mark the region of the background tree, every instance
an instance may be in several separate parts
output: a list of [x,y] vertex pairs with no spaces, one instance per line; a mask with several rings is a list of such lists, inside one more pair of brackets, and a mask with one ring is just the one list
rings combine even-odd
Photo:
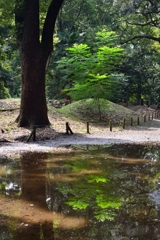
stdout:
[[[20,91],[19,89],[20,83],[20,79],[17,73],[17,69],[16,69],[14,64],[19,65],[19,61],[16,61],[17,49],[17,48],[14,36],[14,25],[12,19],[13,21],[13,13],[12,8],[10,4],[6,4],[6,2],[0,2],[0,37],[1,35],[0,42],[0,87],[4,86],[7,90],[9,94],[10,95],[2,95],[5,96],[17,97]],[[12,17],[10,18],[8,17],[8,13]],[[2,92],[3,90],[1,87],[0,91]]]
[[[0,57],[1,61],[0,66],[0,80],[3,84],[5,88],[9,89],[9,93],[11,97],[16,97],[20,96],[21,89],[20,84],[20,74],[22,65],[22,74],[23,78],[21,108],[19,119],[19,125],[22,126],[35,124],[38,125],[45,125],[49,124],[47,113],[45,94],[45,83],[44,79],[46,74],[47,85],[46,89],[48,98],[61,98],[65,97],[63,89],[70,86],[70,78],[65,80],[62,78],[61,69],[57,68],[58,61],[64,56],[66,56],[66,48],[72,47],[75,44],[86,44],[91,47],[91,51],[95,46],[94,39],[95,33],[102,30],[105,27],[109,31],[113,31],[117,33],[116,44],[119,43],[125,50],[127,57],[120,71],[127,75],[128,83],[125,80],[119,87],[119,92],[122,97],[115,95],[114,101],[118,102],[120,98],[124,100],[129,92],[129,101],[139,102],[138,98],[144,97],[150,99],[150,103],[158,103],[160,98],[159,93],[159,50],[158,46],[159,42],[159,6],[160,4],[158,0],[148,1],[150,0],[132,0],[128,1],[124,0],[119,1],[113,0],[68,0],[64,1],[63,8],[60,7],[63,1],[54,0],[38,1],[33,1],[12,0],[8,2],[0,0],[0,32],[1,36],[0,43]],[[30,33],[31,23],[29,25],[30,15],[34,15],[32,19],[35,30]],[[15,25],[13,19],[15,13],[18,45],[15,40]],[[53,45],[52,37],[55,32],[54,39],[54,54],[51,54]],[[50,62],[48,70],[44,70],[48,65],[50,57]],[[26,36],[30,34],[30,43]],[[22,55],[18,54],[18,47]],[[29,7],[33,8],[30,13]],[[26,52],[33,52],[30,55]],[[30,100],[26,99],[31,95]],[[22,61],[20,66],[20,56]],[[41,74],[39,68],[43,70]],[[33,38],[33,47],[31,44]],[[25,67],[28,66],[28,71]],[[23,53],[27,48],[28,50]]]
[[51,56],[49,68],[47,72],[47,96],[50,98],[61,98],[65,97],[63,90],[66,84],[66,82],[61,81],[61,77],[60,71],[57,67],[57,63],[61,57],[65,56],[66,53],[65,48],[70,47],[75,43],[80,44],[82,43],[90,45],[94,42],[93,40],[97,32],[102,30],[103,26],[107,26],[107,30],[110,31],[112,26],[114,25],[114,17],[113,0],[86,0],[67,0],[61,9],[57,19],[57,24],[56,33],[59,40],[55,46],[55,50]]
[[65,91],[72,99],[77,100],[86,99],[91,97],[95,99],[97,103],[99,110],[100,121],[101,119],[100,103],[99,100],[101,98],[105,98],[110,100],[114,100],[116,92],[116,99],[117,97],[117,90],[118,90],[122,80],[124,77],[120,72],[120,66],[122,62],[123,53],[123,49],[118,46],[113,46],[116,38],[115,33],[111,32],[102,31],[97,33],[95,39],[94,38],[95,46],[92,48],[85,44],[76,44],[72,47],[67,49],[67,55],[61,59],[58,63],[58,69],[60,69],[62,82],[66,82],[66,86]]
[[0,99],[3,99],[11,97],[10,96],[8,89],[6,88],[5,87],[3,82],[0,82]]
[[[49,98],[62,98],[65,96],[63,92],[66,82],[61,80],[61,75],[60,71],[57,67],[57,61],[63,56],[65,56],[65,48],[71,46],[75,43],[79,44],[84,43],[90,45],[94,45],[94,36],[96,32],[101,30],[104,25],[109,30],[114,30],[118,36],[117,41],[125,49],[130,60],[129,65],[125,67],[131,70],[126,74],[132,74],[134,71],[134,61],[139,51],[138,49],[142,47],[150,48],[150,54],[148,50],[147,56],[151,64],[153,58],[153,64],[155,67],[155,58],[152,53],[156,51],[152,46],[156,40],[158,41],[158,21],[159,16],[157,11],[159,3],[156,1],[152,1],[152,5],[147,1],[127,1],[123,0],[119,1],[96,1],[98,0],[83,1],[82,0],[78,6],[77,1],[72,1],[67,1],[60,13],[57,23],[57,35],[60,41],[56,46],[56,49],[53,61],[51,57],[51,68],[48,72],[47,83],[47,94]],[[142,96],[146,91],[146,85],[144,82],[148,83],[151,82],[149,74],[145,74],[144,79],[140,81],[145,84],[141,84],[142,88]],[[130,93],[130,100],[139,103],[138,96],[135,96],[136,88],[133,87]],[[142,63],[145,58],[145,51],[143,51],[144,55],[140,54],[142,58],[138,57],[142,70]],[[125,81],[125,83],[122,87],[122,92],[127,95],[128,88]],[[135,78],[131,76],[127,79],[138,82],[139,77],[138,74]],[[132,65],[132,51],[130,44],[133,46],[133,52],[135,52],[135,58]],[[156,19],[156,21],[148,21],[150,15],[151,19]],[[147,5],[146,10],[145,9],[145,4]],[[148,69],[147,65],[144,69]],[[133,86],[137,86],[136,82]]]
[[[110,91],[106,91],[104,87],[100,94],[96,86],[93,92],[93,89],[97,82],[103,85],[110,85],[115,83],[118,78],[123,54],[122,55],[123,49],[118,46],[114,46],[113,39],[117,36],[112,32],[101,31],[97,33],[94,39],[95,44],[93,48],[92,48],[86,44],[76,44],[72,47],[67,49],[67,55],[61,59],[58,63],[58,67],[61,71],[61,75],[62,81],[68,83],[68,78],[70,82],[70,86],[66,86],[66,90],[71,92],[71,96],[73,92],[78,91],[78,88],[82,90],[81,94],[77,93],[74,98],[82,99],[90,96],[94,96],[94,94],[98,98],[104,94],[109,96],[112,95],[112,86],[108,87]],[[87,88],[86,89],[85,84],[88,84]],[[69,87],[73,87],[70,90]],[[110,43],[112,40],[112,44]]]
[[126,92],[126,103],[128,103],[128,101],[133,102],[139,104],[143,104],[143,100],[145,100],[145,103],[148,102],[152,104],[156,102],[156,100],[152,91],[155,87],[155,82],[159,75],[158,66],[159,66],[158,59],[158,53],[156,48],[144,40],[143,41],[144,45],[128,45],[128,49],[126,47],[127,57],[123,63],[122,70],[123,73],[128,76],[128,83],[126,87],[127,88],[123,90]]
[[153,1],[147,0],[130,0],[132,1],[121,0],[119,1],[115,0],[114,2],[114,6],[117,7],[121,11],[117,12],[119,17],[119,22],[121,22],[120,26],[121,38],[121,42],[136,42],[142,39],[146,39],[155,41],[160,42],[159,31],[160,17],[159,12],[160,14],[160,4],[159,0],[151,0]]
[[119,1],[114,1],[115,8],[118,8],[117,14],[118,18],[117,31],[120,37],[120,42],[127,51],[128,58],[126,58],[126,62],[123,67],[124,73],[130,76],[128,85],[126,88],[126,99],[131,100],[140,105],[142,99],[148,100],[147,102],[151,104],[155,103],[158,104],[159,98],[156,90],[155,92],[153,88],[159,89],[159,85],[157,80],[159,73],[159,47],[157,46],[160,41],[159,34],[159,26],[160,22],[159,11],[160,3],[156,0],[150,1],[146,0],[146,1],[141,0],[135,1],[134,0],[128,1],[123,0]]

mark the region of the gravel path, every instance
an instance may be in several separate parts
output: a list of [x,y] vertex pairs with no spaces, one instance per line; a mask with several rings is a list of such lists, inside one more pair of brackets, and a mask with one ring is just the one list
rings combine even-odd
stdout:
[[149,121],[142,126],[131,127],[124,130],[115,130],[111,132],[107,131],[106,133],[81,134],[66,135],[64,134],[57,134],[54,139],[50,140],[38,141],[34,143],[33,142],[27,143],[22,142],[4,143],[0,145],[0,155],[10,155],[14,153],[20,153],[26,151],[34,151],[43,152],[64,150],[66,146],[77,144],[93,145],[114,144],[132,143],[137,144],[145,144],[160,145],[160,119],[153,119],[155,120]]

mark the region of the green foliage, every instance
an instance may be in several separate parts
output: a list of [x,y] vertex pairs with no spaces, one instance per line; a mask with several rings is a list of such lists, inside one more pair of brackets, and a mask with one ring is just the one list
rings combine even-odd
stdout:
[[90,175],[88,179],[88,183],[98,182],[96,183],[103,182],[104,183],[109,182],[109,179],[107,179],[103,176],[91,175]]
[[[158,56],[153,54],[155,53],[153,46],[159,38],[159,17],[158,12],[159,2],[155,0],[150,4],[148,0],[144,2],[140,0],[140,4],[133,3],[136,1],[129,1],[124,0],[118,1],[105,1],[98,0],[86,1],[71,0],[66,2],[62,10],[57,23],[57,32],[60,42],[56,45],[56,49],[52,66],[54,69],[54,74],[50,76],[50,81],[48,81],[48,89],[49,97],[64,97],[65,95],[62,89],[73,87],[72,76],[70,74],[67,79],[62,73],[60,69],[57,68],[57,62],[62,56],[66,56],[65,48],[73,46],[73,44],[85,44],[90,47],[90,52],[93,54],[100,46],[114,47],[118,44],[121,44],[125,50],[125,54],[127,57],[121,66],[119,71],[124,73],[125,77],[121,78],[121,83],[118,87],[118,89],[114,87],[115,91],[112,95],[112,100],[116,102],[127,100],[128,88],[129,90],[129,100],[134,98],[136,103],[138,98],[137,93],[143,97],[151,99],[151,103],[159,102],[159,69]],[[141,48],[145,49],[142,56],[140,48]],[[139,81],[142,89],[138,89],[138,83]],[[146,52],[150,50],[150,55]],[[95,60],[92,56],[92,62]],[[68,66],[67,61],[65,66]],[[64,67],[66,72],[67,72],[66,67]]]
[[73,198],[69,198],[71,199],[67,202],[66,202],[69,206],[73,207],[73,209],[77,210],[78,209],[83,210],[81,209],[85,209],[90,205],[86,203],[81,200],[80,200]]
[[[93,47],[95,46],[95,35],[98,31],[102,31],[103,27],[107,25],[107,29],[110,31],[113,24],[113,13],[114,15],[113,6],[113,1],[111,0],[104,1],[102,0],[70,0],[71,1],[66,1],[58,17],[57,26],[57,34],[60,41],[56,45],[54,53],[52,55],[50,63],[48,72],[47,91],[47,96],[50,98],[62,98],[66,96],[62,90],[67,87],[70,87],[71,85],[70,79],[67,81],[64,80],[62,75],[60,69],[57,68],[57,61],[62,57],[66,55],[66,50],[65,52],[66,47],[71,47],[75,43],[79,44],[83,43]],[[54,75],[50,75],[49,73],[54,67]]]
[[102,45],[103,43],[104,47],[106,45],[109,47],[115,47],[116,43],[118,39],[118,37],[115,32],[111,31],[107,32],[109,31],[106,31],[105,27],[102,31],[98,31],[96,34],[95,40],[96,38],[96,43],[95,43],[98,48],[99,44]]
[[[89,158],[86,162],[86,158],[84,159],[74,159],[69,160],[65,166],[68,170],[69,168],[71,172],[70,174],[77,172],[80,173],[80,180],[78,176],[77,181],[72,184],[72,188],[68,183],[58,183],[58,189],[63,195],[67,195],[68,201],[67,199],[66,204],[76,210],[80,210],[82,211],[88,208],[94,209],[93,210],[94,217],[100,221],[110,220],[114,220],[116,216],[116,210],[121,207],[121,202],[117,194],[113,194],[112,183],[111,179],[113,172],[109,168],[104,171],[101,168],[97,170],[100,173],[88,174],[88,170],[91,168],[91,164],[96,164],[92,158],[92,163]],[[116,175],[118,179],[118,171]],[[93,168],[94,169],[95,165]],[[84,176],[85,173],[85,178]]]
[[114,32],[108,33],[104,31],[97,33],[98,38],[97,39],[98,43],[99,44],[95,43],[95,47],[91,49],[87,44],[76,44],[72,47],[67,49],[67,56],[62,58],[58,63],[58,69],[60,69],[63,81],[67,82],[69,78],[71,87],[72,88],[65,89],[66,93],[72,98],[77,100],[86,98],[93,97],[94,99],[105,98],[111,99],[114,91],[111,89],[117,89],[120,83],[120,79],[123,79],[123,75],[118,73],[120,64],[121,64],[123,55],[123,49],[117,46],[104,46],[105,42],[109,42],[109,45],[112,45],[113,35],[116,39]]
[[12,1],[6,2],[7,1],[0,2],[0,36],[1,34],[0,43],[0,81],[4,82],[4,87],[8,89],[11,96],[12,97],[16,97],[20,96],[20,61],[18,53],[16,41],[15,36],[14,12],[14,1],[10,0]]
[[149,100],[151,104],[157,102],[156,98],[158,98],[159,94],[157,94],[155,90],[160,85],[156,83],[160,77],[158,68],[159,70],[160,63],[159,58],[159,54],[156,48],[150,43],[145,42],[145,45],[141,46],[137,46],[131,45],[127,50],[127,56],[128,56],[123,63],[122,69],[123,73],[129,76],[128,78],[128,82],[127,86],[129,94],[129,99],[131,102],[133,98],[135,103],[140,103],[141,97],[145,100]]
[[9,92],[11,96],[12,97],[19,97],[20,95],[20,87],[21,73],[20,60],[19,56],[18,51],[13,51],[12,54],[8,55],[7,53],[5,60],[6,61],[3,61],[0,67],[0,81],[3,81],[4,85],[8,90],[9,88]]
[[[148,39],[153,40],[159,42],[159,34],[158,36],[160,19],[159,17],[159,13],[158,8],[159,10],[160,5],[159,1],[155,0],[151,2],[149,0],[137,2],[133,0],[129,1],[123,0],[119,0],[121,1],[115,1],[115,7],[117,7],[119,11],[117,11],[117,19],[119,19],[119,28],[122,42],[128,42],[128,41],[135,44],[142,45],[143,43],[143,39]],[[138,42],[141,41],[142,39],[142,42]]]
[[[67,93],[62,90],[75,87],[75,90],[67,92],[75,99],[80,99],[78,95],[82,94],[86,98],[87,94],[91,96],[95,93],[95,96],[103,95],[111,100],[115,102],[125,99],[129,89],[129,100],[133,99],[137,102],[139,98],[149,99],[150,103],[160,103],[159,60],[159,54],[158,50],[159,40],[159,26],[160,20],[158,12],[160,5],[159,1],[153,0],[151,5],[149,0],[139,2],[122,0],[118,1],[106,0],[71,0],[65,2],[59,14],[56,25],[56,32],[54,38],[55,50],[51,57],[49,68],[47,72],[46,83],[47,97],[51,98],[55,97],[58,98],[65,97]],[[15,1],[14,0],[6,1],[0,0],[0,60],[2,64],[2,71],[1,75],[5,76],[5,81],[1,76],[0,80],[4,81],[4,86],[9,89],[10,95],[14,97],[20,96],[20,77],[21,79],[19,57],[16,56],[17,46],[15,38],[16,34],[15,27],[21,32],[24,23],[15,26],[15,13],[17,17],[21,18],[23,1],[19,0]],[[42,34],[43,25],[50,0],[40,0],[40,34]],[[128,58],[124,58],[123,64],[120,64],[122,59],[121,55],[116,46],[121,43]],[[67,60],[63,59],[65,65],[62,72],[61,68],[57,68],[60,59],[65,56]],[[77,46],[71,54],[70,50],[65,51],[74,45]],[[100,82],[101,94],[96,92]],[[84,92],[87,88],[91,88],[91,92],[84,94]],[[78,80],[87,79],[82,84]],[[76,82],[74,82],[74,78],[76,68]],[[116,75],[122,72],[125,76]],[[67,67],[72,68],[73,72],[68,70]],[[93,88],[93,80],[95,84],[95,88]],[[78,85],[84,85],[84,89],[80,86]],[[90,85],[85,84],[90,81]],[[116,63],[114,60],[116,54]]]
[[2,82],[0,82],[0,99],[3,99],[10,98],[9,90],[8,89],[4,87],[4,83]]

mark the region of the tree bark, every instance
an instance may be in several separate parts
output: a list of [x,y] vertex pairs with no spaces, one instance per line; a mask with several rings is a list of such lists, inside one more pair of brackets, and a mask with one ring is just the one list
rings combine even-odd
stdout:
[[46,126],[50,124],[48,117],[46,100],[45,89],[45,77],[46,65],[49,57],[53,49],[53,35],[56,19],[59,11],[64,0],[52,0],[47,12],[45,21],[40,42],[39,4],[39,0],[16,0],[15,13],[15,17],[16,25],[17,39],[19,46],[21,58],[22,78],[21,104],[20,109],[20,113],[17,119],[18,126],[23,127],[31,126],[35,125],[40,126]]
[[34,125],[43,126],[49,125],[49,122],[47,114],[47,108],[45,92],[45,68],[46,62],[44,62],[40,55],[40,51],[41,50],[37,51],[34,49],[29,48],[29,52],[27,47],[22,50],[21,56],[22,70],[22,83],[21,102],[20,113],[18,121],[20,127],[30,126]]

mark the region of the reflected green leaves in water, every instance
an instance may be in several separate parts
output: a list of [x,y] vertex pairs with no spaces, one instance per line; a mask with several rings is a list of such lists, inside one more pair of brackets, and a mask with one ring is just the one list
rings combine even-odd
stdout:
[[74,146],[73,149],[65,152],[56,152],[52,154],[40,154],[36,153],[24,154],[18,159],[0,159],[0,208],[1,212],[0,239],[11,240],[19,240],[62,239],[69,240],[73,239],[108,240],[160,240],[160,150],[158,146],[149,146],[129,145],[98,146],[84,147]]
[[[74,184],[70,184],[63,182],[58,182],[57,185],[58,190],[65,196],[67,196],[67,201],[64,202],[76,210],[87,210],[92,209],[92,213],[96,219],[102,221],[109,220],[113,221],[120,212],[123,213],[127,211],[127,215],[131,221],[134,221],[137,217],[141,219],[143,215],[144,219],[148,217],[148,211],[152,216],[152,210],[146,208],[152,208],[153,204],[147,194],[153,189],[155,188],[155,178],[158,173],[152,178],[152,174],[155,174],[155,170],[157,173],[157,163],[155,166],[155,160],[159,156],[156,149],[139,146],[131,146],[127,145],[120,147],[115,146],[108,148],[103,148],[97,151],[95,150],[91,151],[92,157],[87,159],[87,152],[85,157],[79,158],[79,154],[76,155],[65,161],[65,165],[71,177],[75,173],[79,174]],[[95,174],[89,174],[89,170],[95,170]],[[106,160],[104,162],[104,155]]]
[[[121,200],[118,193],[116,193],[116,187],[113,180],[114,179],[118,180],[127,173],[119,173],[116,169],[113,163],[105,168],[102,162],[104,160],[100,157],[96,158],[97,153],[95,151],[95,157],[86,159],[81,158],[77,160],[73,158],[69,159],[65,165],[67,169],[71,169],[70,174],[79,173],[79,178],[74,184],[70,185],[68,183],[64,183],[59,182],[57,185],[59,190],[62,194],[67,195],[68,199],[65,203],[72,207],[76,209],[84,210],[88,208],[92,208],[92,212],[97,220],[104,221],[105,219],[112,220],[114,219],[117,213],[117,209],[121,206]],[[95,171],[95,174],[89,174],[91,169]]]
[[119,201],[117,194],[113,194],[112,190],[109,185],[107,187],[106,183],[111,181],[107,178],[108,177],[106,173],[106,176],[104,175],[89,175],[85,176],[85,179],[77,182],[71,187],[70,185],[63,183],[64,184],[58,183],[58,188],[60,192],[68,196],[68,201],[65,203],[74,208],[72,209],[85,209],[88,207],[92,208],[96,219],[103,221],[106,219],[113,219],[114,214],[116,213],[113,213],[112,209],[118,209],[121,204]]

